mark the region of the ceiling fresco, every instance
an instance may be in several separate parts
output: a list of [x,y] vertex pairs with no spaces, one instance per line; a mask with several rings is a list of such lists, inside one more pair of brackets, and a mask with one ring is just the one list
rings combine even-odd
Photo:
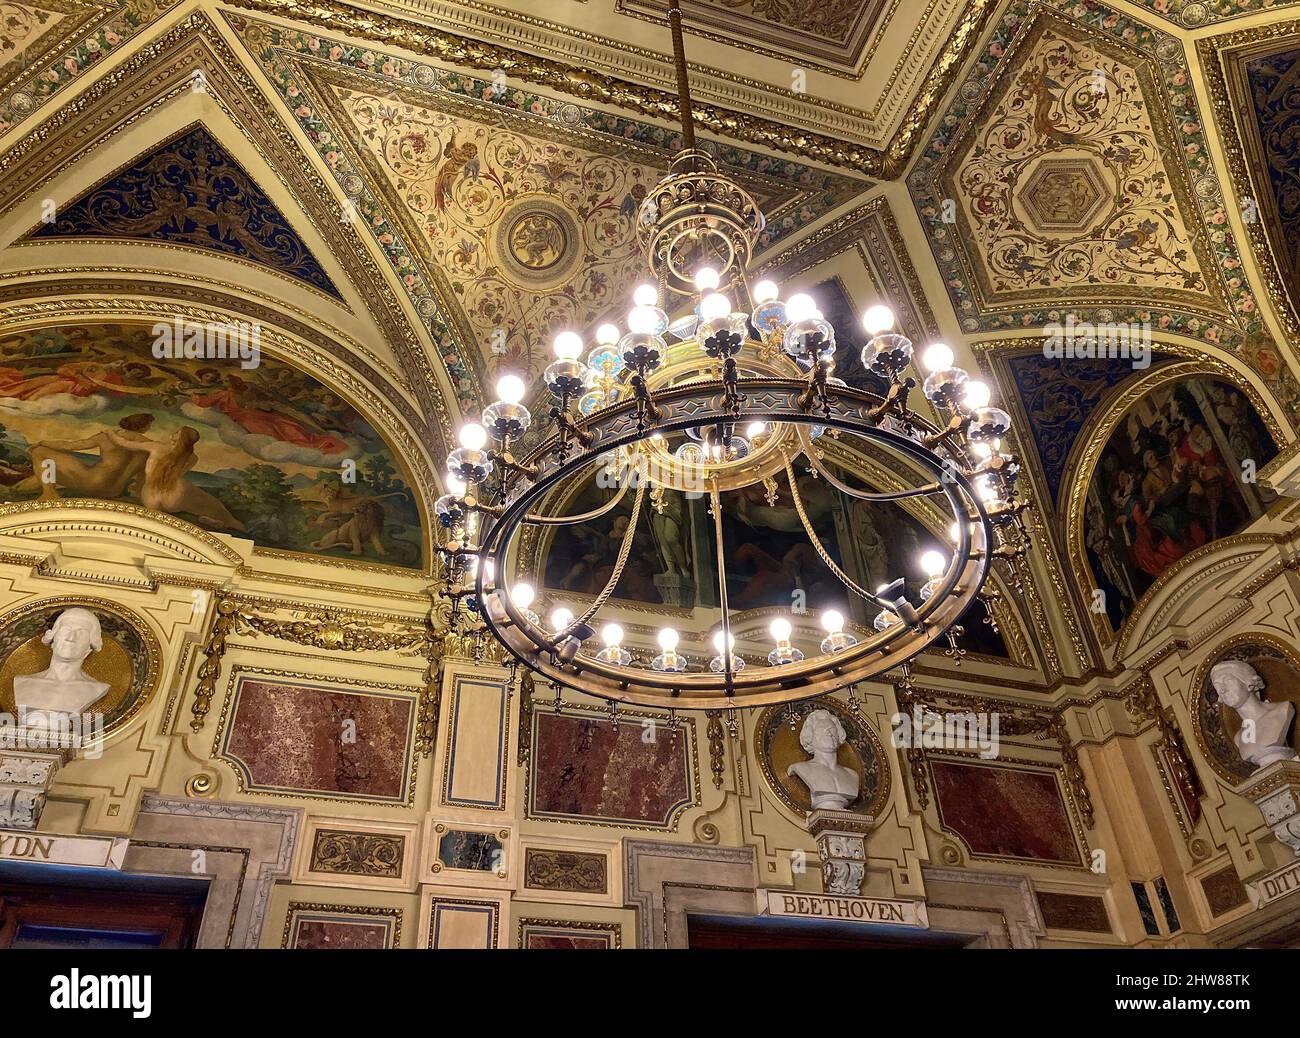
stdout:
[[272,269],[340,300],[339,292],[314,255],[259,186],[203,126],[186,131],[58,209],[55,219],[32,230],[23,240],[88,239],[144,240],[186,246],[239,258]]
[[[661,174],[680,142],[678,132],[552,99],[508,83],[438,72],[431,66],[363,47],[233,16],[231,20],[316,148],[430,327],[463,409],[481,406],[481,385],[498,367],[536,371],[546,364],[551,334],[571,325],[585,326],[612,310],[621,312],[640,272],[634,239],[635,215],[640,196]],[[736,172],[765,207],[768,225],[757,246],[767,250],[866,187],[862,181],[752,152],[720,145],[717,158]],[[569,278],[580,263],[585,270],[578,279]]]
[[1135,321],[1237,350],[1292,407],[1300,403],[1300,393],[1260,317],[1256,293],[1244,276],[1183,48],[1175,39],[1099,4],[1065,5],[1069,19],[1038,5],[1012,4],[985,47],[975,71],[924,150],[908,183],[963,329],[969,333],[1038,326],[1062,319],[1068,309],[1080,320]]

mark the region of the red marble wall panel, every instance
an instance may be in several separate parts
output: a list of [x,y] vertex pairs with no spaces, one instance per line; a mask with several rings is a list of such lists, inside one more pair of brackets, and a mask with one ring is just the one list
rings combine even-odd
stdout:
[[653,739],[646,738],[640,721],[625,716],[617,726],[608,720],[584,714],[557,714],[539,710],[535,715],[530,785],[529,812],[532,817],[564,817],[593,819],[669,829],[682,809],[694,802],[694,794],[689,757],[691,746],[687,731],[658,724]]
[[298,922],[292,947],[299,949],[379,950],[389,947],[390,927],[384,923],[356,922],[344,920],[304,919]]
[[279,682],[243,677],[239,681],[223,752],[243,768],[247,789],[288,791],[402,802],[408,793],[414,701],[410,696],[354,691],[304,684]]
[[1058,781],[1053,773],[939,760],[931,760],[936,800],[942,825],[962,837],[975,855],[1080,864],[1081,858]]

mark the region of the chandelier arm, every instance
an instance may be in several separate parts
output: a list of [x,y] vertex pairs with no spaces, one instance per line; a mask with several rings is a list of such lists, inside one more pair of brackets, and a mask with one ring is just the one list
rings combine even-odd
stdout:
[[726,583],[726,566],[724,552],[724,540],[720,494],[715,480],[711,485],[710,498],[714,519],[718,564],[719,599],[722,616],[722,648],[719,653],[723,657],[725,694],[729,697],[734,696],[732,649],[731,641],[729,607]]
[[624,536],[610,579],[585,612],[578,618],[568,625],[563,635],[580,625],[586,624],[603,606],[615,589],[629,557],[645,494],[646,481],[641,481],[638,487],[628,528]]
[[882,609],[892,610],[894,605],[863,589],[838,566],[826,550],[817,536],[807,515],[800,495],[797,489],[796,477],[788,454],[783,454],[792,497],[798,515],[811,543],[823,561],[837,578],[854,593]]
[[558,526],[573,525],[599,518],[611,511],[620,503],[625,496],[629,486],[629,482],[624,480],[617,493],[611,501],[593,510],[577,515],[561,517],[549,517],[534,513],[526,514],[520,522],[524,524],[538,526]]
[[818,460],[814,452],[805,452],[805,456],[818,473],[837,489],[849,496],[861,500],[875,502],[891,502],[914,497],[930,496],[942,492],[944,486],[938,481],[920,487],[907,489],[902,491],[877,493],[855,490],[837,478]]

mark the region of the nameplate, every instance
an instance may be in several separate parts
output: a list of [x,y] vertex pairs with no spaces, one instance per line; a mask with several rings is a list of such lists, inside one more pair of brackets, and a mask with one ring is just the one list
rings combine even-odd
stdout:
[[771,890],[759,890],[758,895],[758,910],[760,914],[776,916],[922,928],[929,926],[925,902],[920,900],[879,898]]
[[1246,884],[1247,894],[1254,907],[1258,908],[1278,900],[1300,889],[1300,859],[1294,863],[1287,865],[1257,881]]
[[0,830],[0,860],[19,861],[117,870],[121,869],[129,841],[123,837],[73,836],[26,831]]

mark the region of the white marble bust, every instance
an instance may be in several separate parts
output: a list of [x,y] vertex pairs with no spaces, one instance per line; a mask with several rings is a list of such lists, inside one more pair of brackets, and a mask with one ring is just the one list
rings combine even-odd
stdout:
[[80,715],[109,689],[109,683],[96,680],[83,670],[82,665],[90,654],[101,649],[103,643],[100,622],[92,611],[76,606],[62,611],[41,640],[52,648],[51,666],[38,673],[14,678],[15,705],[27,714],[27,723],[31,725],[44,715],[57,714]]
[[801,780],[809,790],[813,809],[845,810],[858,795],[860,780],[856,772],[837,763],[837,749],[846,741],[847,735],[839,718],[826,709],[816,709],[807,715],[800,731],[800,743],[805,752],[811,754],[811,759],[790,765],[786,773]]
[[1270,703],[1261,699],[1259,694],[1266,685],[1254,667],[1242,660],[1226,660],[1211,667],[1210,680],[1220,702],[1235,711],[1242,719],[1242,726],[1234,737],[1234,742],[1244,760],[1259,769],[1280,760],[1300,759],[1287,741],[1295,710],[1290,702]]

